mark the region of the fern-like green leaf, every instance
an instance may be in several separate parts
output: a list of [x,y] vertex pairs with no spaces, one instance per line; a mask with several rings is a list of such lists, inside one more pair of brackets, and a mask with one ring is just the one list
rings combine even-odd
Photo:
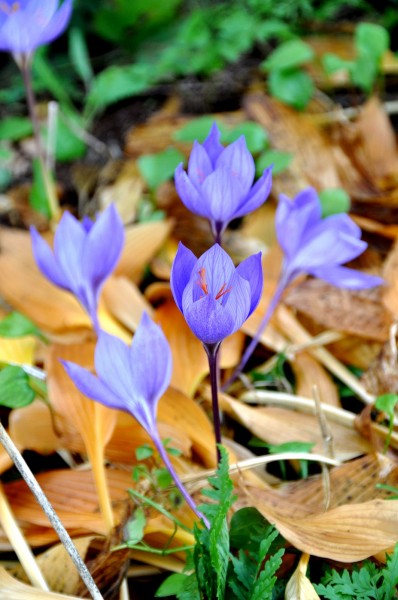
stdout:
[[380,590],[380,594],[377,598],[377,600],[389,600],[396,597],[396,593],[398,584],[398,544],[396,544],[394,550],[393,554],[388,557],[387,562],[385,568],[382,569],[381,574],[383,578],[382,586]]
[[[280,549],[276,554],[270,556],[259,573],[254,585],[252,595],[250,596],[250,600],[272,600],[272,593],[276,580],[276,576],[275,574],[282,562],[282,557],[284,553],[284,549]],[[264,540],[269,547],[274,538],[279,534],[275,531],[275,536],[271,539]],[[259,566],[263,561],[259,561]]]

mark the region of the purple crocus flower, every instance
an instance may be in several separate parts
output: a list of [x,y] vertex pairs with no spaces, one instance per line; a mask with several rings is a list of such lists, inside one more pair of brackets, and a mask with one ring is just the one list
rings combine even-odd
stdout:
[[208,136],[202,145],[195,140],[188,164],[188,174],[184,171],[182,162],[175,171],[175,183],[178,194],[187,208],[192,212],[208,219],[210,222],[215,240],[219,242],[224,231],[231,220],[245,215],[257,209],[267,198],[270,192],[272,184],[271,168],[266,169],[258,181],[253,185],[255,170],[254,160],[247,148],[244,135],[224,149],[220,141],[220,132],[215,122]]
[[261,263],[261,252],[244,260],[236,269],[228,254],[216,243],[198,259],[190,250],[180,243],[171,269],[171,288],[176,303],[194,334],[206,345],[219,345],[223,339],[238,330],[255,309],[259,301],[262,291],[263,277]]
[[169,345],[160,327],[156,324],[144,313],[134,336],[131,346],[126,345],[122,340],[103,331],[100,331],[95,351],[95,367],[97,375],[74,363],[62,360],[66,370],[78,389],[85,395],[109,407],[127,412],[133,416],[148,433],[179,489],[189,505],[200,518],[204,518],[185,489],[175,471],[161,440],[156,423],[157,408],[159,400],[169,386],[172,370],[172,357]]
[[343,264],[357,258],[367,247],[367,243],[360,239],[362,231],[347,214],[337,214],[322,219],[320,202],[316,189],[308,188],[298,194],[293,201],[284,195],[280,196],[276,214],[276,230],[278,242],[284,253],[282,270],[278,285],[256,334],[247,348],[238,366],[224,386],[225,390],[243,369],[252,354],[278,303],[286,287],[299,275],[306,274],[320,278],[337,287],[359,290],[379,286],[385,282],[382,278],[342,266]]
[[49,43],[61,34],[68,24],[72,10],[72,0],[65,0],[60,7],[58,0],[1,0],[0,5],[0,50],[10,52],[16,56],[23,55],[31,55],[37,47]]
[[106,210],[102,212],[94,223],[86,216],[81,222],[68,212],[64,213],[58,225],[54,238],[54,251],[39,234],[35,228],[31,226],[32,246],[33,252],[37,265],[45,276],[56,285],[73,293],[91,317],[95,329],[99,331],[97,312],[99,296],[105,281],[117,264],[124,244],[124,234],[123,223],[114,206],[110,205]]
[[305,273],[322,279],[338,287],[354,289],[363,289],[383,284],[383,279],[341,266],[362,254],[367,247],[367,243],[360,239],[362,231],[347,214],[338,214],[322,219],[321,214],[321,205],[315,189],[309,187],[296,196],[294,201],[281,194],[276,213],[276,230],[278,241],[284,253],[284,262],[282,272],[282,278],[285,286],[292,281],[300,274]]

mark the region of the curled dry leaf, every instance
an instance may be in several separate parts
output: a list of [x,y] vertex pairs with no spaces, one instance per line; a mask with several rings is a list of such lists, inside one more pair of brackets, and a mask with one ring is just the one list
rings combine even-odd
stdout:
[[[115,176],[111,173],[113,181],[97,188],[96,192],[96,196],[99,200],[99,204],[102,209],[106,208],[109,204],[114,203],[124,223],[129,223],[135,219],[137,207],[138,203],[142,196],[144,184],[135,160],[124,160],[119,163],[120,169],[116,168]],[[103,182],[103,173],[101,173],[100,178]],[[105,168],[109,171],[108,164]]]
[[79,600],[79,597],[66,595],[54,592],[48,592],[30,586],[15,579],[10,575],[7,572],[3,567],[0,567],[0,597],[5,600],[69,600]]
[[151,317],[153,312],[152,307],[135,284],[123,276],[111,276],[104,286],[103,294],[102,298],[111,314],[121,323],[131,331],[135,331],[145,310]]
[[308,397],[313,397],[313,386],[316,386],[322,402],[336,406],[341,406],[340,399],[336,387],[327,371],[311,355],[306,352],[300,352],[295,354],[290,361],[295,377],[295,386],[297,395]]
[[309,558],[309,554],[303,554],[301,557],[296,569],[287,584],[285,591],[285,600],[320,600],[320,599],[309,579],[306,574]]

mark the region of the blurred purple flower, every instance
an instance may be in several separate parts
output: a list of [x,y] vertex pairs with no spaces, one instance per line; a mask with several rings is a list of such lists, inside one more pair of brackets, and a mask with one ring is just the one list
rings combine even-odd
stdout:
[[261,252],[244,260],[236,269],[228,254],[216,243],[198,259],[181,242],[172,266],[171,277],[171,288],[176,303],[194,334],[206,345],[218,344],[226,337],[238,330],[254,310],[258,303],[262,292],[263,278],[261,263]]
[[65,0],[60,7],[58,0],[21,0],[17,1],[3,0],[0,3],[0,50],[10,52],[15,55],[30,55],[39,46],[49,43],[61,34],[68,24],[72,10],[72,0]]
[[308,188],[297,195],[294,201],[283,195],[280,196],[276,214],[276,230],[278,241],[284,253],[284,263],[282,273],[282,279],[285,286],[292,281],[298,275],[304,273],[320,278],[338,287],[354,289],[362,289],[383,284],[383,279],[341,266],[359,256],[367,248],[367,243],[361,240],[361,230],[347,214],[338,214],[322,219],[321,214],[321,205],[316,191],[312,188]]
[[159,400],[169,386],[172,370],[172,357],[169,345],[160,327],[156,324],[144,313],[130,347],[118,338],[102,331],[99,334],[95,352],[95,367],[97,375],[74,363],[67,361],[62,361],[67,372],[81,393],[109,407],[130,413],[148,433],[179,489],[189,505],[199,517],[206,521],[185,489],[177,475],[160,438],[156,423],[157,409]]
[[37,265],[45,276],[56,285],[71,292],[75,295],[92,319],[95,329],[99,331],[97,312],[99,296],[105,281],[116,266],[124,244],[124,234],[123,223],[114,206],[110,205],[98,218],[94,223],[86,216],[81,223],[68,212],[64,213],[57,228],[54,238],[54,251],[39,234],[35,228],[31,226],[32,246],[33,252]]
[[271,167],[265,170],[259,180],[253,185],[255,170],[254,161],[246,146],[244,135],[224,149],[220,141],[220,133],[216,124],[214,123],[208,136],[202,145],[195,140],[188,164],[188,174],[184,171],[182,163],[175,170],[175,183],[178,194],[187,208],[192,212],[206,218],[210,221],[215,240],[219,242],[224,231],[231,220],[245,215],[253,211],[265,202],[270,192],[272,184],[272,178]]

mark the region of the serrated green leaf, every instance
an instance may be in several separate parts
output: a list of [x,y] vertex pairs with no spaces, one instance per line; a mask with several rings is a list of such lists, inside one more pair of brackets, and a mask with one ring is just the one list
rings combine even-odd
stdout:
[[156,189],[159,185],[172,177],[176,168],[180,162],[184,162],[185,158],[183,154],[174,148],[170,148],[156,154],[147,155],[143,155],[137,160],[139,169],[150,189]]
[[314,85],[310,76],[304,71],[298,69],[284,70],[275,70],[271,71],[268,80],[268,84],[272,95],[287,104],[299,110],[304,109],[307,105],[313,94],[314,90]]
[[266,537],[272,527],[261,513],[255,507],[245,507],[235,512],[231,518],[230,527],[230,544],[233,549],[240,549],[253,550],[258,548],[260,541]]
[[397,596],[396,595],[398,584],[398,544],[396,544],[393,553],[387,557],[386,566],[382,569],[381,573],[382,579],[382,591],[383,595],[381,596],[380,600],[389,600]]
[[148,444],[143,444],[135,449],[135,455],[137,460],[140,461],[144,460],[153,456],[154,452],[153,447]]
[[33,335],[42,339],[46,339],[36,325],[21,313],[14,311],[6,316],[5,318],[0,321],[0,337],[11,338],[17,338],[29,335]]
[[18,141],[32,135],[33,131],[33,127],[31,122],[29,118],[13,116],[5,118],[0,121],[0,140]]
[[306,43],[299,39],[296,39],[285,42],[272,52],[266,60],[262,63],[262,67],[269,72],[276,70],[289,70],[294,69],[312,61],[315,55],[314,50]]
[[182,592],[189,576],[184,574],[174,573],[168,577],[160,586],[156,592],[155,597],[179,596],[180,592]]
[[10,365],[0,371],[0,405],[10,408],[20,408],[31,404],[35,398],[35,393],[29,385],[29,377],[23,370],[21,367]]
[[348,194],[344,189],[340,188],[330,188],[322,190],[319,194],[319,197],[322,209],[322,218],[333,215],[333,214],[346,213],[350,210],[350,204],[351,206],[350,198]]

